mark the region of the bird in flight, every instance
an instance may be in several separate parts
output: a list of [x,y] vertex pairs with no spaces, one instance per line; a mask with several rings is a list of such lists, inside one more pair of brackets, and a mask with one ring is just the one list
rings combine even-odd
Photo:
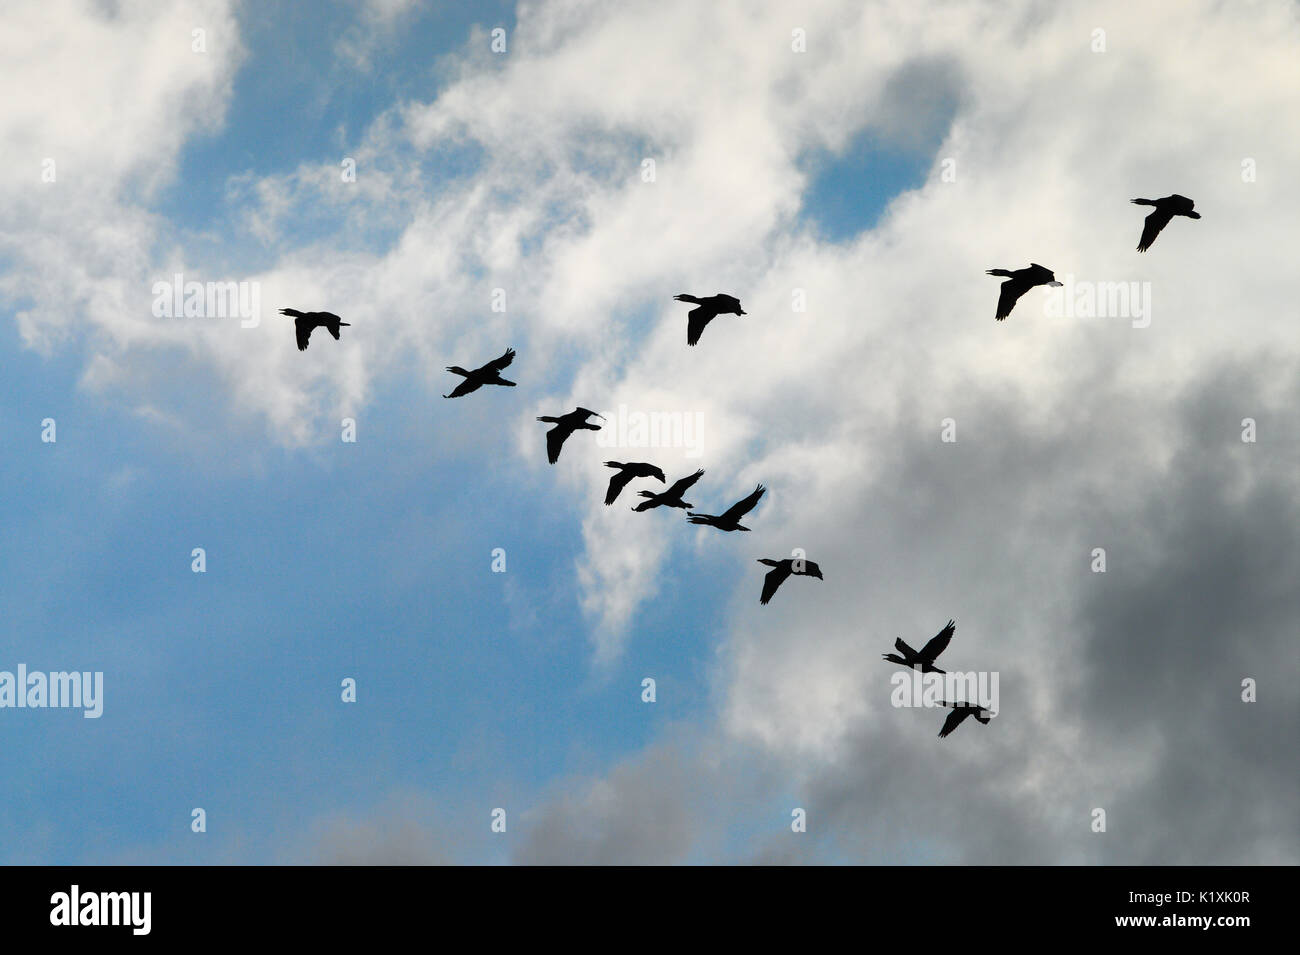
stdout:
[[953,711],[947,717],[938,735],[940,739],[948,736],[969,716],[974,716],[976,720],[983,724],[988,724],[991,719],[987,708],[977,704],[965,703],[952,703],[939,701],[940,706],[951,707]]
[[548,461],[552,464],[556,463],[565,440],[576,430],[601,430],[601,426],[590,423],[588,419],[592,417],[604,419],[601,415],[580,407],[562,416],[538,416],[537,421],[556,424],[547,434]]
[[791,575],[803,575],[823,579],[819,564],[801,559],[785,559],[781,560],[765,559],[758,559],[758,563],[774,568],[766,573],[759,603],[766,606],[781,584]]
[[605,461],[604,466],[616,469],[617,473],[611,477],[604,503],[608,506],[613,504],[621,492],[631,480],[638,477],[645,478],[654,477],[662,483],[666,482],[666,477],[661,469],[649,463],[639,462],[622,463],[614,461]]
[[711,297],[701,298],[685,293],[674,296],[675,301],[694,303],[697,307],[688,312],[688,327],[687,342],[689,346],[696,346],[706,326],[716,317],[721,314],[734,314],[740,316],[747,314],[742,308],[738,299],[728,294],[719,293]]
[[947,647],[955,631],[955,621],[950,620],[944,628],[919,651],[915,651],[900,638],[896,640],[895,646],[903,656],[890,653],[882,654],[883,659],[912,668],[918,668],[924,673],[930,672],[941,673],[945,671],[933,665],[935,660]]
[[1194,201],[1186,197],[1176,194],[1155,200],[1138,198],[1130,201],[1134,204],[1156,207],[1145,219],[1144,227],[1137,251],[1144,252],[1152,245],[1158,235],[1174,216],[1179,215],[1200,220],[1200,214],[1194,211]]
[[496,385],[514,387],[517,383],[502,378],[500,372],[512,363],[516,353],[513,348],[508,348],[503,355],[471,371],[466,370],[458,366],[447,366],[445,370],[459,375],[464,378],[450,394],[442,396],[446,398],[456,398],[473,392],[485,385]]
[[325,327],[337,341],[340,337],[339,327],[346,326],[350,327],[350,323],[343,322],[340,317],[328,312],[309,312],[305,313],[291,308],[281,308],[279,314],[294,317],[297,343],[299,351],[305,351],[312,331],[317,327]]
[[662,506],[674,507],[686,509],[695,506],[683,500],[682,496],[689,488],[695,484],[704,473],[704,469],[698,469],[693,474],[679,480],[661,493],[656,493],[646,490],[639,491],[639,495],[647,499],[635,506],[633,510],[640,512]]
[[1039,285],[1058,287],[1063,283],[1056,281],[1052,271],[1040,265],[1031,263],[1029,268],[1012,271],[1001,269],[989,269],[986,274],[1008,278],[1001,284],[996,319],[1000,321],[1008,317],[1018,299],[1030,289]]
[[750,529],[738,523],[739,519],[747,513],[755,506],[766,490],[760,483],[751,494],[735,504],[721,515],[717,516],[688,512],[687,516],[689,523],[694,524],[712,526],[724,531],[749,531]]

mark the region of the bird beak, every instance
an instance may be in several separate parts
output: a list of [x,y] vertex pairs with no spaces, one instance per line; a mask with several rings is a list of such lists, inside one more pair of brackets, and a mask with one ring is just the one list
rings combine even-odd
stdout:
[[1060,287],[1064,284],[1056,280],[1051,282],[1047,283],[1049,287]]

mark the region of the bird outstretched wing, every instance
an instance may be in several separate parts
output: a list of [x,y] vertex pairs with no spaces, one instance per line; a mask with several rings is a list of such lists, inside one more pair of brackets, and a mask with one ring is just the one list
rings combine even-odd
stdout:
[[1137,250],[1144,253],[1152,244],[1160,232],[1171,220],[1173,216],[1173,211],[1163,208],[1158,208],[1145,218],[1144,229]]
[[767,605],[770,600],[780,586],[791,574],[791,565],[789,561],[783,561],[765,574],[762,592],[760,598],[760,604]]
[[709,307],[702,305],[688,312],[688,329],[687,342],[689,346],[694,346],[698,343],[703,331],[712,319],[716,317],[716,311]]
[[946,649],[955,631],[955,621],[950,620],[946,626],[922,648],[918,655],[923,661],[931,663]]
[[697,482],[704,472],[704,469],[699,469],[693,474],[674,483],[666,493],[668,497],[678,496],[682,494]]
[[503,355],[485,364],[482,369],[499,372],[510,365],[514,359],[516,353],[513,348],[508,348]]
[[955,707],[948,715],[938,735],[940,739],[948,736],[969,715],[972,711],[964,707]]
[[996,319],[1000,321],[1008,317],[1019,298],[1025,290],[1020,283],[1013,279],[1009,279],[1001,284]]
[[547,441],[548,461],[553,464],[557,462],[563,443],[572,432],[572,429],[559,425],[547,432]]
[[766,489],[763,485],[759,484],[754,491],[748,496],[730,507],[721,517],[725,521],[736,521],[752,509],[763,495]]
[[612,475],[604,501],[604,505],[611,505],[617,498],[621,492],[627,485],[632,480],[633,476],[628,469],[621,469]]

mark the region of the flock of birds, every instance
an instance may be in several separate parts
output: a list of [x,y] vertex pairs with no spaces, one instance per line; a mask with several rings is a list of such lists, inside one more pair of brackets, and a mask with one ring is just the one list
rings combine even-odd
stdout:
[[[698,469],[660,492],[643,489],[637,493],[645,499],[631,509],[639,513],[663,506],[686,510],[688,523],[713,527],[726,532],[751,530],[739,522],[756,506],[767,490],[761,483],[748,495],[718,515],[696,513],[683,496],[704,475],[704,469]],[[986,274],[1003,277],[995,317],[1000,322],[1009,316],[1019,298],[1036,286],[1061,286],[1050,269],[1032,262],[1027,269],[989,269]],[[682,293],[673,299],[695,305],[687,314],[687,345],[696,346],[708,324],[720,315],[746,315],[737,297],[721,293],[704,298]],[[509,347],[502,355],[472,370],[450,365],[445,370],[463,378],[445,398],[461,398],[489,385],[513,387],[517,385],[500,374],[513,363],[516,351]],[[1132,199],[1133,204],[1155,207],[1147,216],[1137,250],[1144,253],[1175,215],[1199,219],[1192,200],[1176,194],[1159,199]],[[927,673],[945,673],[933,664],[955,634],[955,621],[951,621],[917,652],[899,637],[894,644],[898,653],[882,654],[884,660]],[[537,421],[553,425],[546,437],[548,462],[555,464],[567,439],[579,430],[602,430],[592,419],[606,419],[589,409],[580,407],[561,416],[538,416]],[[764,576],[759,602],[766,606],[784,582],[793,575],[824,579],[819,564],[799,557],[781,559],[759,558],[758,562],[770,568]],[[604,466],[614,469],[603,503],[611,506],[632,481],[650,479],[667,485],[666,475],[658,466],[645,462],[605,461]],[[340,340],[340,328],[350,326],[333,313],[282,308],[280,314],[294,318],[298,349],[305,352],[312,332],[321,326],[336,340]],[[938,735],[947,738],[969,715],[985,725],[992,719],[987,708],[976,703],[939,701],[940,705],[951,709]]]

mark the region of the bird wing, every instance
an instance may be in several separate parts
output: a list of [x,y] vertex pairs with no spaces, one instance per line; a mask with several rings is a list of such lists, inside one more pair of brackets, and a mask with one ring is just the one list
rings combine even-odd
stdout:
[[788,561],[784,561],[765,574],[762,591],[759,604],[766,605],[780,586],[791,574],[791,566]]
[[611,505],[617,498],[621,492],[632,479],[633,475],[627,470],[619,470],[611,477],[606,495],[604,501],[605,505]]
[[1001,284],[996,319],[1000,321],[1008,317],[1019,298],[1027,289],[1014,279],[1009,279]]
[[918,655],[923,661],[931,663],[946,649],[955,631],[955,621],[950,620],[944,628],[922,648]]
[[754,491],[748,496],[730,507],[724,514],[720,515],[721,519],[728,522],[737,520],[753,508],[766,490],[763,485],[759,484]]
[[503,355],[485,364],[481,370],[487,370],[499,372],[511,364],[516,354],[514,348],[508,348]]
[[479,382],[471,378],[463,378],[457,385],[453,391],[445,397],[454,398],[468,394],[477,390],[482,386]]
[[1172,211],[1162,208],[1158,208],[1146,217],[1143,232],[1137,250],[1143,253],[1149,248],[1163,228],[1169,223],[1173,215]]
[[948,715],[938,736],[941,738],[948,736],[972,711],[964,707],[955,707]]
[[895,647],[907,657],[911,658],[916,654],[909,645],[900,638],[897,638],[895,642]]
[[573,429],[559,425],[547,432],[547,441],[548,461],[553,464],[557,462],[563,443],[571,433]]
[[303,318],[296,318],[295,322],[296,338],[299,351],[306,351],[310,335],[315,326],[310,320]]
[[666,493],[667,497],[679,496],[696,483],[703,474],[703,469],[698,469],[695,473],[674,483]]
[[689,346],[696,346],[706,326],[718,314],[712,309],[704,306],[700,306],[688,312],[688,332],[687,341]]

